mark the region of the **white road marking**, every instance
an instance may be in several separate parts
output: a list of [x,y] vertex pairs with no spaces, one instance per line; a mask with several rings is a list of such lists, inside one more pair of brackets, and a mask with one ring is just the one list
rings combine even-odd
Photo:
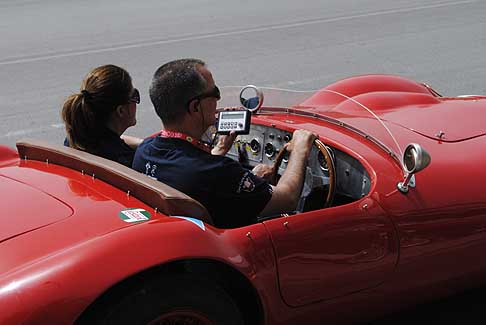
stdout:
[[446,2],[409,8],[385,10],[377,11],[369,13],[329,18],[314,19],[298,22],[259,27],[240,30],[221,32],[217,32],[171,39],[160,40],[143,42],[134,44],[114,46],[103,48],[62,53],[41,55],[33,57],[13,59],[0,60],[0,66],[49,60],[68,57],[72,57],[90,54],[95,54],[135,48],[149,47],[158,45],[171,44],[181,42],[198,40],[226,36],[238,35],[250,33],[292,28],[316,24],[329,23],[354,19],[384,15],[410,12],[452,6],[462,5],[479,2],[481,0],[464,0],[462,1]]
[[39,132],[46,129],[47,128],[39,128],[35,129],[28,129],[12,131],[5,133],[7,134],[0,135],[0,138],[11,137],[16,137],[23,136],[37,132]]
[[49,126],[36,128],[19,130],[7,132],[6,134],[0,135],[0,138],[16,137],[29,135],[30,134],[37,133],[45,131],[52,129],[57,129],[64,128],[64,124],[58,123],[60,124],[52,124]]

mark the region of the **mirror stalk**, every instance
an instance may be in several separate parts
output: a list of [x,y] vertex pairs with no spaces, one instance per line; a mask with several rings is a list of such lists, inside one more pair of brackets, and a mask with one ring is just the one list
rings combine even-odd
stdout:
[[422,148],[419,144],[411,143],[406,148],[404,152],[402,162],[405,173],[403,181],[398,183],[397,187],[399,191],[405,194],[408,193],[410,187],[415,187],[416,184],[415,179],[415,174],[425,168],[429,165],[431,160],[430,156],[425,149]]

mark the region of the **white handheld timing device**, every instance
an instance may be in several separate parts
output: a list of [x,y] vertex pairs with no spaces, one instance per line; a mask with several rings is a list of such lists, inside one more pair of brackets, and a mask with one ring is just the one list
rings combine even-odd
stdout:
[[217,133],[222,134],[228,134],[232,131],[236,131],[236,134],[249,134],[251,118],[251,112],[247,110],[237,110],[233,111],[221,111],[218,116],[217,129]]

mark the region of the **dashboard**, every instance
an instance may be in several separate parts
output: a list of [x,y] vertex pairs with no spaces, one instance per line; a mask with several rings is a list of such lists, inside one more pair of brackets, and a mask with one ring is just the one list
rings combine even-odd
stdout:
[[[246,135],[239,135],[235,141],[233,146],[230,150],[227,155],[232,158],[239,161],[244,165],[254,166],[261,163],[272,165],[276,157],[284,145],[290,141],[292,134],[288,132],[274,128],[258,125],[251,125],[250,133]],[[286,163],[286,159],[284,159],[283,164]]]
[[[248,135],[239,135],[236,139],[232,147],[227,154],[227,156],[239,162],[244,166],[248,168],[252,168],[258,164],[262,164],[273,165],[278,154],[282,149],[292,138],[292,133],[272,127],[262,125],[252,124]],[[336,196],[334,205],[344,204],[359,199],[367,194],[370,189],[370,178],[368,173],[358,160],[346,153],[336,148],[326,146],[334,162],[336,183]],[[309,156],[306,173],[306,179],[303,191],[311,192],[314,188],[324,187],[329,184],[329,169],[322,153],[314,146]],[[279,169],[279,174],[282,175],[287,165],[288,160],[288,156],[283,159]]]

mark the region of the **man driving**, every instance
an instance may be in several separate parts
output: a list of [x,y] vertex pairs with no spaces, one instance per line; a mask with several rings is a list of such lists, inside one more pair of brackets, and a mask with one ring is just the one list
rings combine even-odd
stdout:
[[212,218],[215,226],[219,228],[233,228],[255,223],[259,215],[267,216],[294,211],[297,205],[302,187],[306,162],[316,135],[302,129],[295,131],[287,150],[292,152],[286,169],[276,186],[272,186],[263,178],[254,174],[264,175],[265,167],[259,166],[253,172],[243,167],[237,162],[224,156],[233,143],[234,135],[223,137],[214,148],[210,148],[200,140],[205,131],[216,122],[216,107],[220,94],[211,74],[203,61],[196,59],[181,59],[166,63],[157,69],[153,77],[149,92],[154,107],[164,126],[163,130],[157,136],[147,139],[140,144],[135,154],[133,168],[169,185],[197,200],[206,207]]

